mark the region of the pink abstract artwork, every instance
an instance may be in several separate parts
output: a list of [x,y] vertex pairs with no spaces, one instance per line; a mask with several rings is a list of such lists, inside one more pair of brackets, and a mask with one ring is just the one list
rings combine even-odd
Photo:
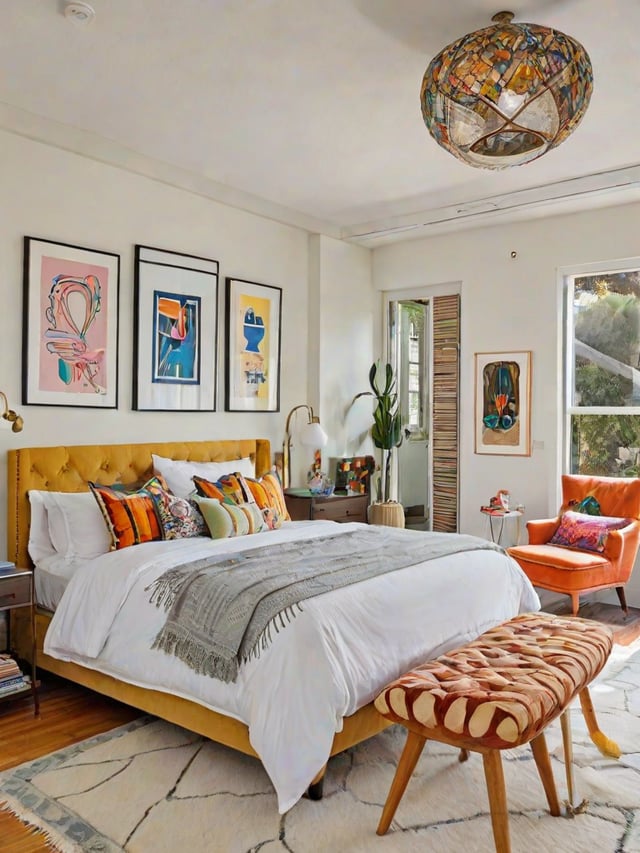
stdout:
[[106,363],[108,334],[108,318],[103,306],[108,303],[109,269],[103,266],[43,255],[41,263],[40,292],[39,391],[65,392],[104,396],[108,392]]

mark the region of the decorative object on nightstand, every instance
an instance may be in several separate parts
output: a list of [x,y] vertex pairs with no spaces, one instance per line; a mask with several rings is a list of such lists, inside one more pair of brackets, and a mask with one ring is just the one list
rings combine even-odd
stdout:
[[283,487],[287,488],[290,484],[290,467],[292,440],[291,431],[293,414],[300,409],[307,409],[308,422],[299,430],[298,435],[301,445],[313,448],[322,448],[327,444],[328,436],[320,425],[319,418],[315,415],[311,406],[307,404],[301,404],[292,408],[287,416],[283,446]]
[[370,455],[363,456],[345,457],[336,460],[336,466],[335,487],[337,491],[342,491],[349,493],[363,494],[371,492],[371,484],[376,465],[374,457]]
[[309,520],[330,520],[338,522],[358,522],[367,523],[367,511],[369,500],[369,494],[357,494],[339,495],[334,493],[329,496],[314,494],[308,489],[290,489],[285,489],[285,499],[288,511],[292,521]]
[[17,661],[9,654],[0,656],[0,700],[18,697],[30,691],[33,695],[35,716],[39,716],[39,699],[37,689],[35,626],[35,613],[33,579],[33,571],[16,568],[13,563],[3,562],[0,566],[0,611],[7,611],[24,607],[30,608],[31,618],[30,622],[31,634],[31,677],[24,675]]
[[371,396],[377,401],[373,414],[374,422],[370,432],[375,446],[382,451],[382,459],[380,500],[372,504],[369,510],[369,523],[378,524],[403,528],[405,523],[403,506],[396,501],[391,500],[391,462],[394,449],[401,445],[403,438],[401,413],[398,407],[396,380],[392,365],[387,363],[384,369],[384,388],[378,381],[379,362],[375,362],[370,368],[369,381],[372,390],[358,394],[354,400],[364,396]]

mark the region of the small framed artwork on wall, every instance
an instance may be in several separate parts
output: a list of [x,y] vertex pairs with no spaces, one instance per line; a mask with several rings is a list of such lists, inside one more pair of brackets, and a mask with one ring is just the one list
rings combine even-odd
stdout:
[[214,411],[216,407],[218,303],[218,261],[210,259],[136,245],[135,252],[133,409],[141,411]]
[[109,408],[118,408],[118,312],[120,255],[27,236],[24,240],[23,297],[23,404]]
[[513,352],[475,353],[475,453],[480,454],[531,456],[531,351]]
[[233,278],[226,278],[226,411],[276,412],[280,410],[281,303],[283,294],[281,288]]

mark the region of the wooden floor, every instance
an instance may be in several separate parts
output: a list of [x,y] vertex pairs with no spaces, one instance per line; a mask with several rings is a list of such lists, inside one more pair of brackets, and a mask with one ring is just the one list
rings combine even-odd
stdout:
[[[592,619],[607,625],[612,629],[615,642],[621,645],[628,645],[640,636],[640,608],[629,608],[627,617],[618,605],[587,601],[580,606],[578,617]],[[571,615],[570,599],[568,598],[559,601],[552,607],[547,607],[546,611],[561,615]]]
[[[141,712],[55,677],[43,674],[40,696],[40,717],[34,718],[32,701],[30,697],[12,701],[5,700],[0,706],[0,771],[47,754],[97,734],[114,728],[139,716]],[[4,853],[32,853],[54,850],[44,840],[8,813],[0,811],[0,850]]]
[[[41,715],[34,719],[31,698],[26,698],[0,704],[0,770],[4,770],[126,723],[140,715],[138,711],[78,686],[45,674],[40,694]],[[640,609],[631,608],[626,619],[618,606],[599,603],[586,603],[580,608],[579,616],[611,625],[616,643],[627,645],[640,636]],[[0,848],[3,853],[40,853],[53,850],[46,841],[9,814],[0,812]],[[552,612],[564,614],[569,613],[570,609],[562,603]]]

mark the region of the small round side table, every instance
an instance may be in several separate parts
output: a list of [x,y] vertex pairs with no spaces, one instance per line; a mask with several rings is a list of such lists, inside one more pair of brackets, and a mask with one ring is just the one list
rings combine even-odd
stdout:
[[[502,538],[504,531],[506,519],[515,519],[517,522],[516,545],[520,543],[521,533],[521,520],[523,513],[521,510],[512,510],[502,513],[495,513],[482,509],[481,513],[487,517],[489,521],[490,540],[498,544],[502,544]],[[497,526],[494,529],[494,520]]]

